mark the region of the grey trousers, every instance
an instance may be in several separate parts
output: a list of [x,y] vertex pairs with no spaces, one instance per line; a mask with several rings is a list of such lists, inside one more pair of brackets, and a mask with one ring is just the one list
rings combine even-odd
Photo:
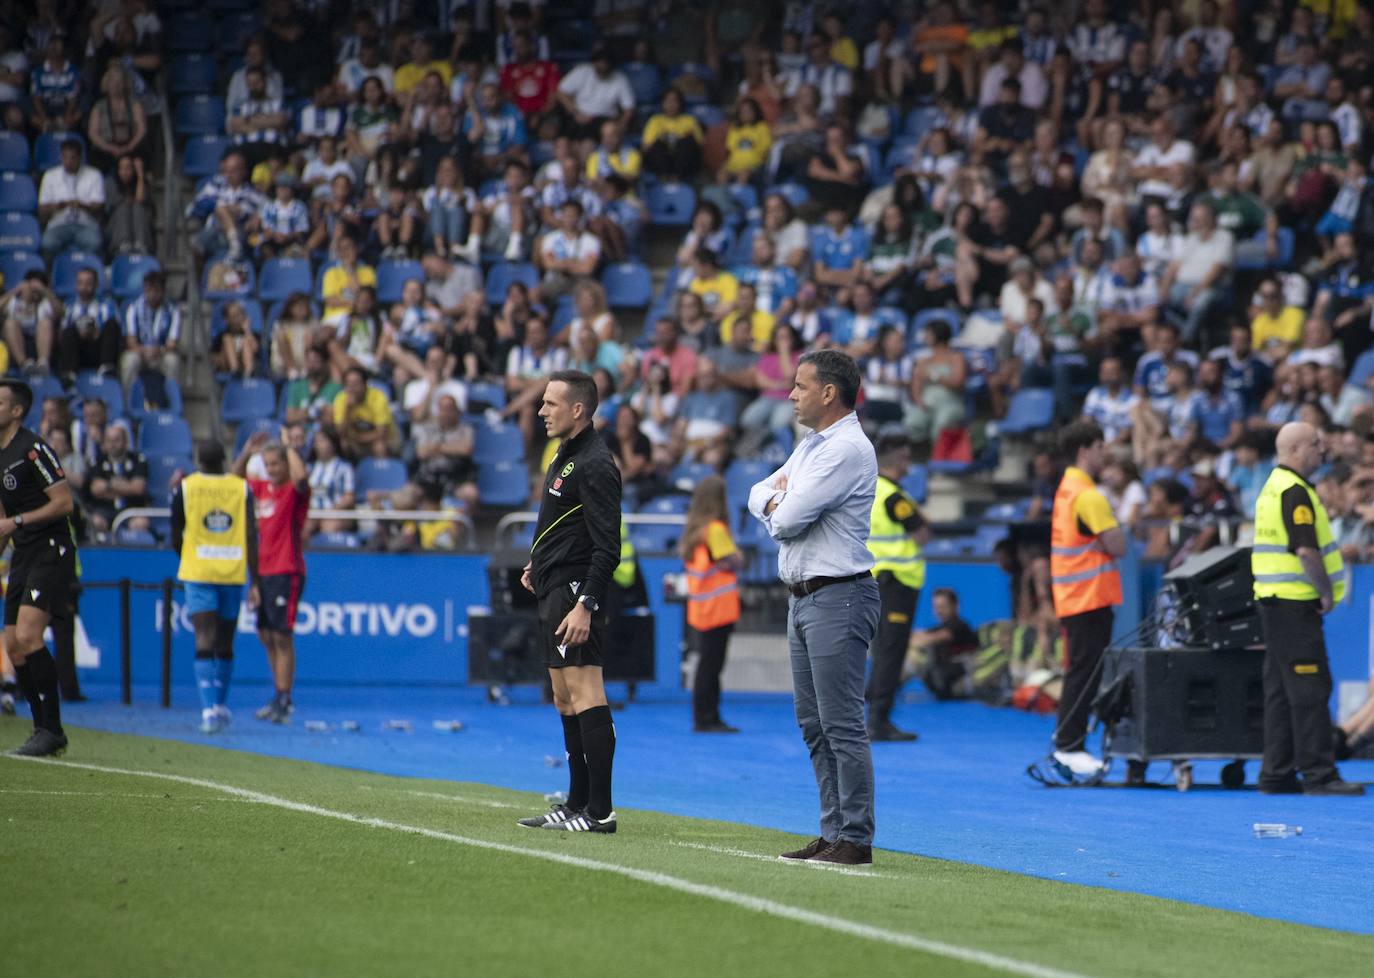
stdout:
[[820,835],[828,841],[841,839],[860,845],[871,846],[874,832],[874,777],[864,709],[865,668],[868,649],[877,630],[880,607],[877,581],[868,578],[826,587],[802,598],[792,597],[789,603],[788,633],[797,720],[810,753],[820,797]]

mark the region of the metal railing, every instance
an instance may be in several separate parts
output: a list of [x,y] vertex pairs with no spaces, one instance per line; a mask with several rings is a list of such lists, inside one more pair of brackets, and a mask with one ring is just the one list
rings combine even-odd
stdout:
[[[329,509],[311,509],[307,515],[312,519],[329,519],[355,521],[375,521],[452,522],[464,526],[470,540],[475,532],[475,525],[470,517],[463,513],[423,510],[384,510],[362,509],[341,510]],[[126,523],[137,518],[159,519],[171,517],[170,507],[136,507],[123,510],[117,514],[111,525],[111,534],[115,533]]]
[[[686,516],[679,514],[623,514],[622,518],[629,526],[642,525],[664,525],[685,526]],[[499,545],[502,541],[502,537],[514,526],[538,522],[538,513],[534,511],[520,511],[504,515],[497,523],[494,532],[495,543]]]
[[161,686],[160,703],[163,708],[171,708],[172,644],[173,626],[172,597],[173,589],[181,587],[181,583],[169,578],[157,583],[136,582],[125,578],[115,581],[82,581],[82,591],[119,590],[121,702],[125,705],[132,705],[132,669],[131,600],[133,590],[159,592],[161,599]]

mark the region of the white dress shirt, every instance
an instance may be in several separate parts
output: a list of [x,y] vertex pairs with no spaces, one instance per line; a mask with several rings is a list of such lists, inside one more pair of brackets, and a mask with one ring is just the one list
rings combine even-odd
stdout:
[[[869,571],[875,562],[867,546],[878,471],[875,452],[853,411],[830,426],[803,438],[785,464],[750,489],[749,511],[762,522],[772,538],[780,543],[779,576],[784,583],[793,584],[815,577],[843,577]],[[773,486],[779,475],[787,475],[787,490],[777,490]],[[771,514],[764,515],[764,509],[775,496],[780,500]]]

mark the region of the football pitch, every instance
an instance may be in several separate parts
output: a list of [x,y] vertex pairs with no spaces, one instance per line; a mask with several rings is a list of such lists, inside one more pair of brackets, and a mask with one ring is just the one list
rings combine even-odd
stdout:
[[[0,811],[5,817],[10,920],[20,908],[28,926],[7,928],[6,973],[25,976],[288,975],[658,976],[743,975],[1025,975],[1061,978],[1078,975],[1347,975],[1367,972],[1374,939],[1128,893],[1061,883],[902,853],[876,851],[874,867],[839,870],[777,862],[775,855],[808,839],[760,828],[619,808],[620,833],[604,837],[521,829],[514,819],[546,807],[539,795],[471,784],[399,778],[149,738],[81,730],[69,757],[55,762],[0,758]],[[8,718],[0,723],[0,750],[21,742],[29,724]]]

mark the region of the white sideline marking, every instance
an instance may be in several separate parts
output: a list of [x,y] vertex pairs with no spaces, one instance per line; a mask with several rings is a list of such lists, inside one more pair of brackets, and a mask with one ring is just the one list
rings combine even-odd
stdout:
[[416,797],[435,799],[498,809],[516,809],[526,807],[494,800],[452,795],[442,793],[417,790],[402,790],[404,794]]
[[136,770],[47,758],[30,758],[1,755],[16,760],[112,774],[151,778],[211,789],[250,802],[367,827],[384,829],[506,854],[528,857],[591,871],[609,873],[651,885],[868,940],[958,960],[1033,978],[1085,978],[1077,973],[824,914],[761,897],[696,882],[665,874],[558,852],[470,838],[438,830],[323,808],[205,779],[160,772]]
[[885,874],[878,872],[849,866],[800,860],[782,860],[778,857],[733,848],[678,841],[670,841],[671,845],[679,847],[711,852],[772,863],[792,864],[854,876],[882,878]]
[[[16,794],[50,796],[118,798],[158,800],[167,800],[169,796],[154,794],[94,791],[47,790],[33,789],[0,788],[0,794]],[[244,799],[234,798],[215,798],[184,799],[173,799],[185,801],[227,803],[248,803]]]

